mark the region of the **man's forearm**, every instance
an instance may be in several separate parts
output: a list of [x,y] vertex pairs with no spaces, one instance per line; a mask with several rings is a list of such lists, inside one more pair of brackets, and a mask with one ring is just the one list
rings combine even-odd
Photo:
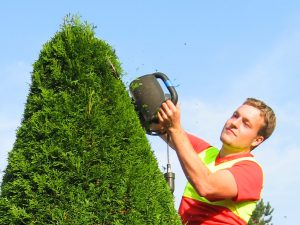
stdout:
[[162,134],[160,136],[171,148],[175,150],[175,147],[172,139],[171,136],[166,133]]
[[180,128],[181,129],[173,129],[169,130],[169,134],[171,137],[174,148],[175,149],[185,174],[190,183],[191,183],[200,195],[205,196],[209,187],[210,187],[209,182],[209,176],[211,173],[209,170],[198,157],[191,144],[184,130]]

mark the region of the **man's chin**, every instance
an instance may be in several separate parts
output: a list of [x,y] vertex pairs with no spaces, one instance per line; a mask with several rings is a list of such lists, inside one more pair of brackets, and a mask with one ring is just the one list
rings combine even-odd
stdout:
[[220,139],[224,144],[227,143],[229,144],[231,142],[231,138],[225,133],[222,133],[220,137]]
[[231,137],[224,136],[220,136],[222,137],[220,139],[224,146],[231,147],[235,147],[235,144],[234,139],[233,141]]

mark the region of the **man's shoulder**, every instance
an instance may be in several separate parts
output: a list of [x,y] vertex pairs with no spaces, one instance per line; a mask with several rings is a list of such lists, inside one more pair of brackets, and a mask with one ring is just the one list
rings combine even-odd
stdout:
[[238,194],[236,198],[233,200],[237,201],[252,200],[256,200],[260,199],[261,192],[263,185],[263,170],[262,168],[256,161],[252,160],[245,159],[236,163],[230,168],[228,169],[233,175],[237,184],[238,190]]
[[256,171],[263,172],[263,169],[259,162],[253,157],[242,157],[244,158],[240,158],[242,159],[238,161],[233,165],[236,167],[245,167],[253,170],[254,168]]

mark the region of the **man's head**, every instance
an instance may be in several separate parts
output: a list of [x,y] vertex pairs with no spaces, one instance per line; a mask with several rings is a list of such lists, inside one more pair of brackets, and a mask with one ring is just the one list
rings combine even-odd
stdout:
[[264,141],[265,140],[270,137],[274,130],[276,126],[276,117],[274,111],[267,105],[263,102],[259,100],[252,98],[247,98],[245,102],[242,104],[252,106],[260,110],[261,114],[261,115],[264,119],[264,123],[260,129],[258,133],[258,135],[260,135],[264,137]]
[[265,140],[271,135],[274,130],[276,123],[276,118],[274,113],[272,109],[263,102],[259,100],[252,98],[248,98],[233,114],[226,122],[222,131],[220,139],[225,147],[232,149],[232,151],[239,152],[245,151],[252,150]]

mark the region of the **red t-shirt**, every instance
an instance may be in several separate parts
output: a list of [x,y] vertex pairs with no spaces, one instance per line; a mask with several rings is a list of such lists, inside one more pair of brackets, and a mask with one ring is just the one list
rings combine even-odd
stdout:
[[[183,224],[192,225],[219,225],[223,224],[238,225],[244,225],[247,223],[242,220],[233,213],[228,209],[224,207],[217,206],[211,205],[192,199],[183,196],[181,202],[179,209],[179,213],[182,218]],[[237,202],[241,201],[250,200],[259,200],[263,184],[263,172],[260,166],[256,163],[252,161],[246,160],[235,163],[232,167],[227,169],[233,174],[237,185],[237,196],[232,200]],[[199,153],[211,146],[206,142],[190,134],[188,134],[189,139],[195,151]],[[223,162],[243,157],[253,157],[252,153],[245,153],[237,155],[221,158],[217,157],[215,164],[217,165]]]

